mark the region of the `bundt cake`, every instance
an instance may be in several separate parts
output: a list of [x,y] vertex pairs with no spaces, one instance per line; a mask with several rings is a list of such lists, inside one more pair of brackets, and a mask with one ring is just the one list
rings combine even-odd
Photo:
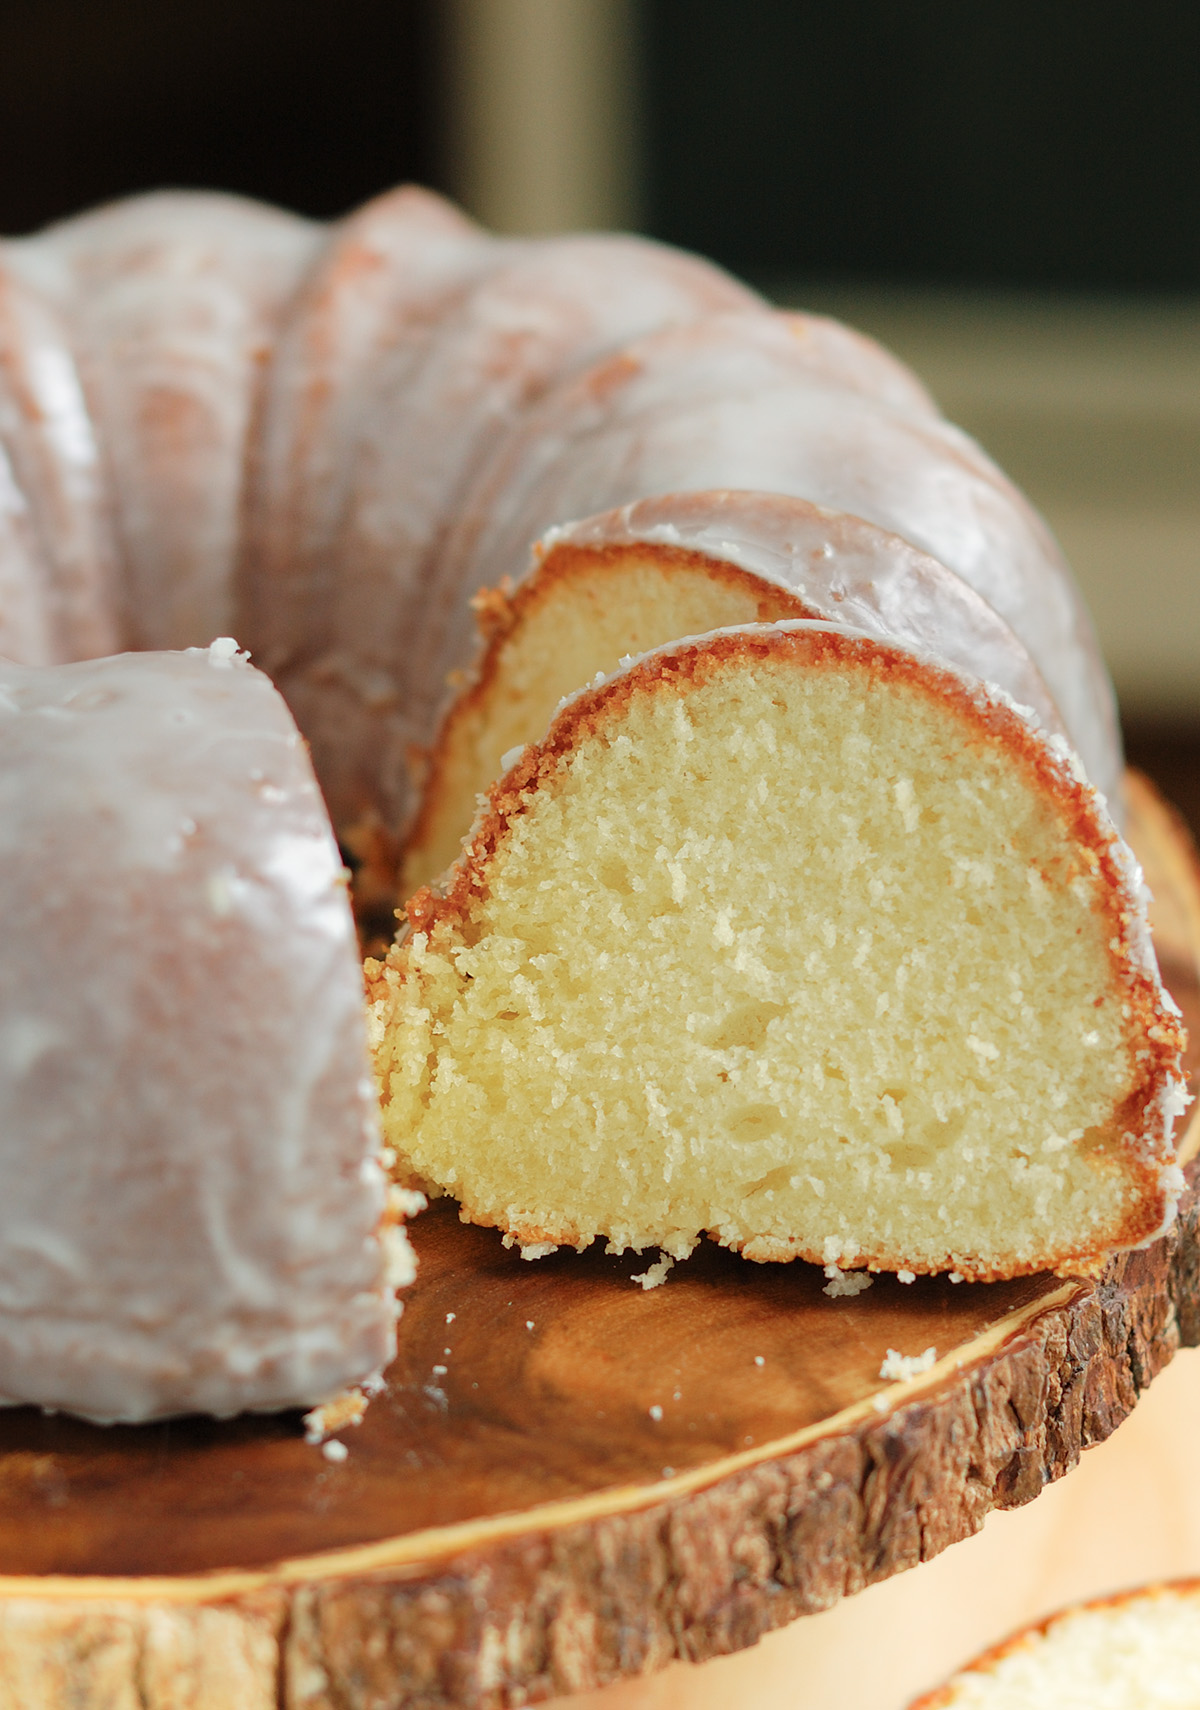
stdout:
[[[1180,1028],[1148,951],[1138,876],[1099,799],[1119,804],[1120,753],[1110,692],[1079,597],[1044,526],[976,445],[945,423],[918,381],[873,343],[818,317],[782,315],[708,263],[634,238],[495,240],[427,192],[403,188],[329,229],[232,197],[173,194],[135,198],[0,247],[0,653],[12,660],[19,725],[5,787],[42,816],[25,845],[73,852],[35,870],[74,925],[69,941],[21,904],[35,869],[20,867],[9,916],[22,981],[57,933],[80,1010],[30,1030],[16,995],[5,1070],[14,1172],[38,1121],[54,1125],[61,1178],[125,1183],[142,1154],[160,1171],[81,1241],[71,1195],[11,1214],[43,1257],[1,1309],[23,1327],[0,1351],[0,1393],[109,1417],[319,1401],[385,1359],[404,1253],[381,1194],[349,906],[281,703],[221,636],[232,634],[275,682],[300,726],[363,903],[412,899],[403,941],[369,969],[377,1068],[398,1179],[450,1191],[527,1248],[592,1238],[683,1252],[705,1228],[751,1254],[979,1274],[1091,1263],[1107,1248],[1148,1239],[1171,1215]],[[209,1262],[218,1278],[185,1337],[148,1282],[179,1219],[196,1223],[190,1291]],[[195,741],[176,779],[165,755],[209,697],[253,734]],[[70,1277],[86,1277],[95,1314],[124,1329],[110,1352],[61,1310]],[[139,948],[129,1001],[105,996],[117,940]],[[249,1131],[259,1135],[254,1194],[228,1200]],[[135,880],[134,827],[167,838]],[[280,780],[255,756],[272,743],[291,757]],[[310,993],[328,988],[339,1022],[323,1022]],[[466,685],[438,735],[448,678]],[[105,827],[93,859],[81,812]],[[99,758],[112,738],[112,806]]]
[[1169,1710],[1191,1710],[1200,1705],[1200,1582],[1193,1580],[1168,1583],[1074,1606],[1017,1635],[971,1662],[944,1686],[918,1700],[909,1710]]

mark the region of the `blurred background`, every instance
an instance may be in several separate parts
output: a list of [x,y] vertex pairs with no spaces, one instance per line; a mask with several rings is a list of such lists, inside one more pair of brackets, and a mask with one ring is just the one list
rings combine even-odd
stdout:
[[233,189],[327,218],[406,177],[446,190],[491,226],[518,233],[603,225],[637,229],[706,252],[790,304],[829,310],[878,335],[916,366],[950,415],[978,437],[1050,518],[1087,592],[1121,695],[1130,750],[1200,822],[1200,11],[1191,0],[906,0],[337,0],[4,0],[0,23],[0,231],[19,233],[105,197],[165,184]]

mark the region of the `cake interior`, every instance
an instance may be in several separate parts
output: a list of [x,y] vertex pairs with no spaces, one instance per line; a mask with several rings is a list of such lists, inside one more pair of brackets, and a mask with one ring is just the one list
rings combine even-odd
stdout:
[[388,1139],[419,1176],[455,1194],[472,1217],[512,1230],[522,1239],[686,1252],[703,1229],[752,1256],[983,1275],[1029,1269],[1085,1252],[1120,1227],[1133,1189],[1115,1115],[1136,1073],[1114,986],[1113,920],[1090,847],[1082,845],[1060,800],[1036,785],[1028,755],[890,651],[867,647],[813,659],[782,642],[749,656],[699,650],[692,670],[666,678],[640,666],[541,761],[538,787],[526,790],[481,861],[472,907],[445,903],[431,926],[395,950],[376,1017]]
[[1160,1710],[1200,1706],[1200,1597],[1192,1593],[1163,1590],[1126,1601],[1071,1611],[987,1663],[956,1677],[942,1702],[959,1710]]
[[485,628],[490,619],[496,627],[476,685],[450,711],[437,747],[425,802],[406,852],[401,888],[404,897],[437,877],[454,861],[475,814],[477,799],[500,774],[502,755],[543,735],[559,701],[601,673],[614,670],[621,659],[681,637],[737,625],[813,614],[795,594],[735,567],[679,548],[633,546],[603,550],[561,546],[510,601],[499,595],[481,601]]

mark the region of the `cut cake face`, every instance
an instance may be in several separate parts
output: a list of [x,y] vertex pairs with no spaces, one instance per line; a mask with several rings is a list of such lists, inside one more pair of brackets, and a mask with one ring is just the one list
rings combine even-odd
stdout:
[[787,621],[720,632],[664,647],[573,698],[498,784],[442,894],[424,890],[408,905],[409,930],[383,963],[367,964],[386,1136],[412,1177],[455,1195],[470,1220],[496,1225],[524,1246],[591,1242],[684,1255],[704,1231],[749,1257],[988,1277],[1095,1268],[1111,1250],[1151,1240],[1169,1222],[1181,1182],[1170,1145],[1182,1031],[1149,952],[1136,867],[1063,744],[1054,745],[1009,700],[917,653],[827,624]]

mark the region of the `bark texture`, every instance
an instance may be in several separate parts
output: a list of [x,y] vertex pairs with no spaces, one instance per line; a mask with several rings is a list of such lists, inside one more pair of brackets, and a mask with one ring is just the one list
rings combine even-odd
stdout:
[[284,1592],[272,1590],[229,1604],[173,1606],[119,1599],[90,1601],[70,1598],[18,1597],[0,1601],[0,1705],[5,1710],[279,1710],[279,1686],[286,1604]]

